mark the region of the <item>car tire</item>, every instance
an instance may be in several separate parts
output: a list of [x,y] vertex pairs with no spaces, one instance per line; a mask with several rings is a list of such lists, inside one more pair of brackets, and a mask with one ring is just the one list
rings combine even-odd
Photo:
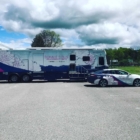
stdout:
[[15,83],[19,81],[19,76],[15,74],[14,74],[12,75],[11,75],[8,81],[12,82],[10,83]]
[[30,75],[26,74],[24,75],[23,75],[21,80],[23,81],[21,82],[30,82],[31,80],[31,79]]
[[108,83],[106,79],[101,79],[99,83],[99,86],[101,87],[105,87],[109,84]]
[[134,86],[136,87],[140,87],[140,79],[135,79],[133,83]]

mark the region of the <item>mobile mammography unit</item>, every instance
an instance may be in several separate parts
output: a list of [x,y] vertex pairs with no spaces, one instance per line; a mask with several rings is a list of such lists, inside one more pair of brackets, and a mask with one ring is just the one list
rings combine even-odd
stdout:
[[86,79],[89,72],[96,71],[102,69],[107,68],[106,52],[103,50],[98,50],[91,48],[30,48],[32,49],[20,50],[0,50],[0,80],[7,80],[11,82],[20,82],[18,81],[28,82],[35,79],[53,80],[60,79]]

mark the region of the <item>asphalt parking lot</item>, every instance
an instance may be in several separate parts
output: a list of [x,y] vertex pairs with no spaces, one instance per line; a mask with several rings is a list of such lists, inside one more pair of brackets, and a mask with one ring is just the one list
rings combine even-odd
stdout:
[[111,87],[101,88],[90,84],[86,82],[69,82],[67,81],[51,82],[36,81],[31,83],[16,83],[12,84],[4,82],[0,82],[0,140],[139,140],[140,138],[140,87]]

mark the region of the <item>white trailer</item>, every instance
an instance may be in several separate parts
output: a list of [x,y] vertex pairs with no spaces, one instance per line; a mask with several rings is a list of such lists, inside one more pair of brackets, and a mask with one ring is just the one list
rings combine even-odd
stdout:
[[30,48],[32,49],[20,50],[0,50],[0,80],[7,80],[13,82],[23,81],[24,82],[28,82],[35,79],[53,80],[60,79],[86,79],[88,73],[94,71],[100,70],[108,67],[106,58],[106,54],[105,50],[98,50],[91,48]]

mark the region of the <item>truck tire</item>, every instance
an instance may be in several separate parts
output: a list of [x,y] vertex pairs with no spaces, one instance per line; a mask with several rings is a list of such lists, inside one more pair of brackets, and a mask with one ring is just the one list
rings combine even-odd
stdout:
[[19,76],[15,74],[11,75],[10,76],[9,81],[13,83],[15,83],[19,81]]
[[21,80],[23,81],[21,82],[30,82],[31,80],[31,79],[30,75],[26,74],[23,75]]

